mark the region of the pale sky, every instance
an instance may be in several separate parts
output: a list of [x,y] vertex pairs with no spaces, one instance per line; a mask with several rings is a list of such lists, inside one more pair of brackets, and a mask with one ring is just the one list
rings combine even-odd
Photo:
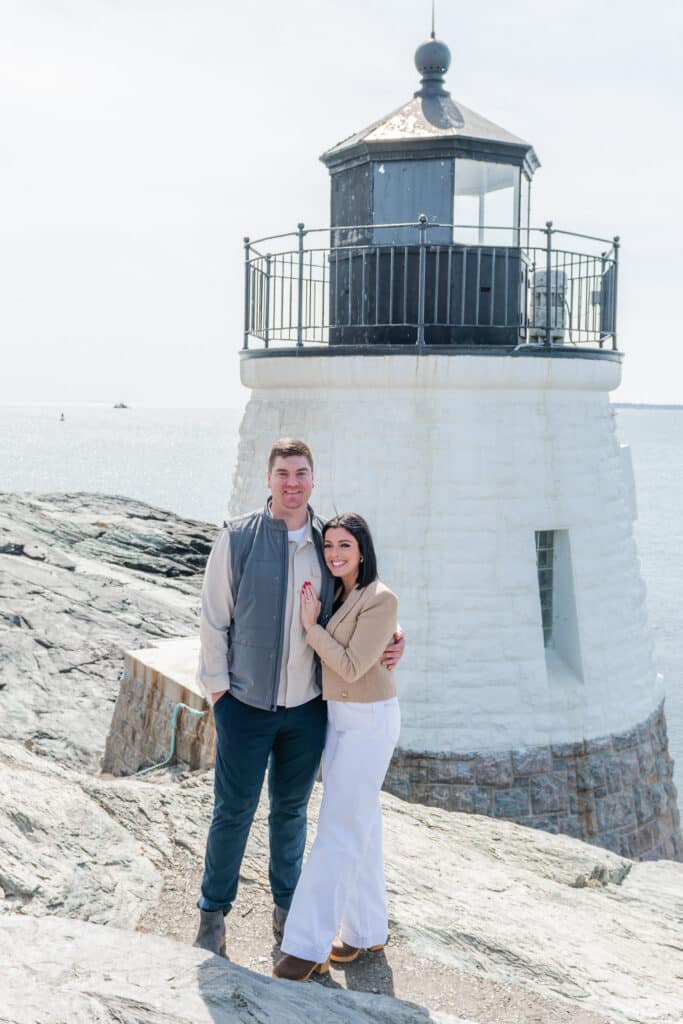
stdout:
[[[299,219],[314,227],[329,223],[329,177],[318,156],[333,144],[407,101],[419,85],[412,54],[429,33],[430,0],[265,0],[248,3],[207,0],[0,0],[0,148],[0,402],[124,401],[137,405],[236,406],[243,401],[237,354],[242,338],[242,238],[294,229]],[[521,0],[468,4],[437,0],[437,35],[451,47],[453,62],[446,83],[453,97],[533,144],[542,164],[534,179],[531,222],[623,239],[619,312],[620,347],[627,353],[620,401],[683,403],[682,351],[683,237],[681,102],[683,95],[683,5],[677,0]]]

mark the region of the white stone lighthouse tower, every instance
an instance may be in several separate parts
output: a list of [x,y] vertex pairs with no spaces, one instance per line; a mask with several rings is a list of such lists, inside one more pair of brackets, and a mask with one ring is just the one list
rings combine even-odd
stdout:
[[245,243],[245,336],[240,375],[252,394],[242,423],[231,510],[236,515],[263,501],[265,453],[278,435],[301,436],[317,456],[315,506],[321,515],[354,510],[366,516],[375,534],[382,578],[398,593],[408,648],[398,673],[404,728],[386,787],[407,799],[499,817],[583,838],[633,857],[683,857],[660,685],[655,671],[632,528],[635,502],[628,450],[619,445],[608,395],[620,382],[622,359],[616,336],[618,241],[583,237],[554,227],[531,228],[531,179],[539,164],[532,146],[452,100],[443,83],[451,53],[433,38],[416,50],[421,87],[406,105],[323,155],[331,176],[331,227]]

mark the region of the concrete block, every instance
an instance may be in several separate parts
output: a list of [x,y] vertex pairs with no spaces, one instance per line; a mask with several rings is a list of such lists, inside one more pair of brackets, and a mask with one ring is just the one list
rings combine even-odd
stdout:
[[549,771],[552,767],[552,759],[551,752],[549,747],[534,747],[534,748],[515,750],[512,751],[512,761],[514,777],[527,776]]
[[489,788],[482,786],[452,786],[452,810],[491,816],[493,806],[492,793]]
[[531,808],[529,788],[516,788],[502,789],[494,791],[494,816],[503,818],[524,819],[530,814]]
[[466,783],[473,784],[475,780],[475,758],[464,760],[458,758],[450,759],[435,759],[427,770],[430,783]]
[[558,758],[562,759],[573,758],[583,755],[584,751],[584,743],[582,739],[581,741],[561,743],[551,745],[551,751],[553,758]]
[[641,777],[654,782],[656,778],[656,763],[653,751],[651,745],[648,743],[637,748],[637,754],[640,766]]
[[668,801],[666,791],[663,783],[658,782],[650,787],[650,798],[656,814],[660,815],[664,813],[668,805]]
[[622,850],[622,834],[617,831],[601,831],[596,836],[589,840],[596,845],[600,845],[613,852],[621,854]]
[[578,839],[583,839],[585,835],[585,826],[581,817],[576,814],[570,814],[561,817],[558,822],[560,832]]
[[551,812],[566,813],[569,809],[569,797],[566,776],[561,773],[552,772],[534,777],[530,780],[530,789],[532,809],[535,814],[542,815]]
[[673,777],[674,763],[667,750],[655,755],[655,767],[657,778],[661,781],[669,779]]
[[638,746],[639,739],[637,727],[626,732],[614,735],[613,740],[613,747],[615,751],[619,751]]
[[606,788],[608,793],[616,793],[622,790],[621,756],[614,754],[606,754],[604,757]]
[[609,794],[597,801],[596,812],[599,832],[634,827],[637,823],[635,801],[633,795],[629,793],[621,793],[619,794]]
[[603,788],[606,786],[606,779],[605,756],[607,755],[595,753],[579,759],[576,764],[577,780],[577,788],[581,790],[587,790]]
[[476,781],[480,784],[485,784],[501,786],[506,786],[511,784],[514,778],[510,753],[497,754],[491,753],[489,754],[480,754],[477,758],[475,770]]
[[623,787],[626,788],[634,786],[640,778],[640,767],[636,750],[627,750],[622,753],[620,759],[620,767]]
[[633,788],[634,806],[638,823],[642,824],[650,820],[655,814],[655,805],[652,799],[650,786],[642,783],[637,783]]
[[559,834],[561,830],[560,826],[561,820],[556,817],[543,816],[539,815],[531,815],[524,823],[526,826],[539,829],[554,834]]

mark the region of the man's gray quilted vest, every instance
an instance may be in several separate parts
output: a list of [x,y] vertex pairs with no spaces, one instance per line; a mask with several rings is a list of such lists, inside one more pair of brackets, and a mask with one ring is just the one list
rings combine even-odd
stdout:
[[[267,505],[265,510],[251,513],[225,523],[230,535],[231,569],[235,602],[233,616],[228,635],[228,659],[231,693],[242,702],[257,708],[276,710],[283,642],[288,570],[288,532],[286,523],[269,515]],[[321,612],[319,622],[325,626],[332,613],[334,590],[333,580],[324,563],[322,551],[322,521],[312,514],[313,537],[322,571]],[[316,684],[321,691],[321,665],[316,655]]]

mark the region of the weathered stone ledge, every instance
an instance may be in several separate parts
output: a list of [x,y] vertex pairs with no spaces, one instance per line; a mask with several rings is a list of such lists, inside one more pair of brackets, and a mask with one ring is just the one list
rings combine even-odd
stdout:
[[215,762],[216,741],[213,717],[195,678],[199,646],[198,636],[165,642],[160,646],[126,654],[124,671],[105,748],[102,770],[117,776],[133,774],[142,769],[161,763],[169,756],[173,740],[172,722],[176,705],[181,704],[203,713],[200,717],[180,708],[177,718],[174,762],[185,765],[192,770],[212,768]]

